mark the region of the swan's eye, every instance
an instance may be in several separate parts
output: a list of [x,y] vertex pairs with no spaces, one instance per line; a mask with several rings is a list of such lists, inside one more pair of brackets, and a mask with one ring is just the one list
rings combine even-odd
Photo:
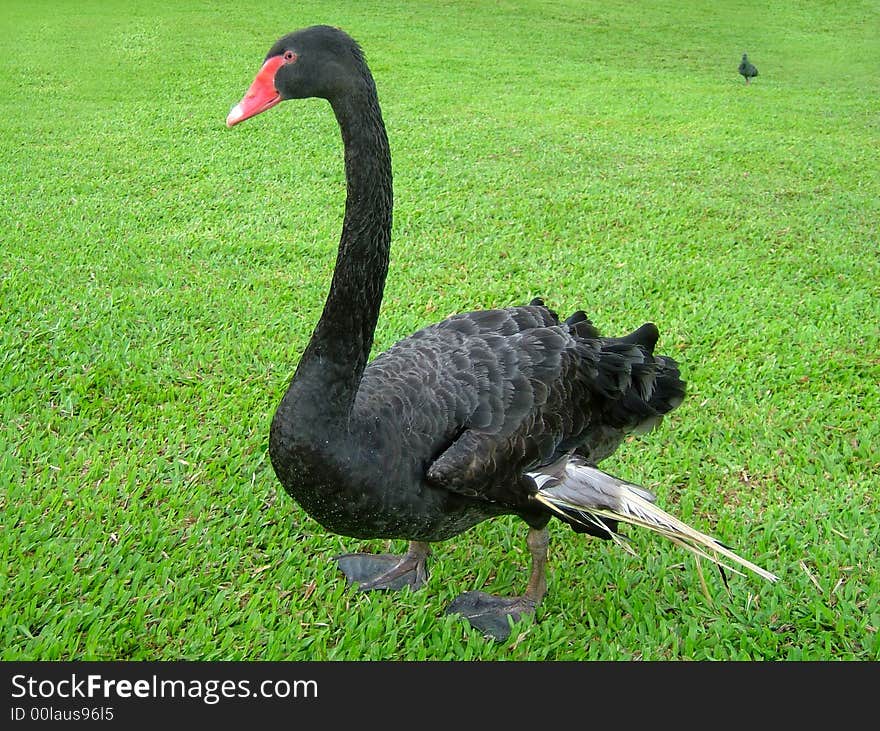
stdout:
[[286,50],[283,55],[283,58],[286,63],[291,63],[295,61],[298,57],[296,53],[290,50]]

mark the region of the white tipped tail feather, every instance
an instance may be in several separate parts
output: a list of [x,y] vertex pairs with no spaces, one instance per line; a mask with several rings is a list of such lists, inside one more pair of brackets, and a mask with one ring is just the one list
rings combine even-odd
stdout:
[[559,515],[607,533],[610,538],[630,552],[634,552],[620,536],[608,527],[606,520],[619,521],[642,527],[665,536],[682,547],[742,576],[742,572],[724,563],[723,558],[737,564],[774,583],[778,577],[741,557],[716,539],[693,528],[654,505],[655,496],[643,488],[610,475],[587,463],[577,456],[570,455],[539,471],[527,473],[536,481],[538,491],[534,498]]

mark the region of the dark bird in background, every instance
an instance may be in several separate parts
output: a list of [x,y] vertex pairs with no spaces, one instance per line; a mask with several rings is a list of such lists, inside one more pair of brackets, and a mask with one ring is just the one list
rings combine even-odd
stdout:
[[746,84],[749,84],[751,79],[758,76],[758,69],[750,62],[746,53],[743,53],[741,62],[740,63],[738,69],[739,74],[743,76],[745,79]]
[[[683,400],[685,387],[674,359],[654,353],[659,331],[650,323],[623,337],[602,337],[582,311],[562,320],[538,298],[525,305],[458,314],[417,331],[368,363],[388,270],[392,223],[392,172],[389,145],[374,81],[359,46],[340,29],[317,25],[285,36],[273,44],[248,92],[226,117],[231,127],[286,100],[320,96],[330,102],[343,140],[347,195],[335,269],[323,312],[271,423],[269,454],[279,482],[307,513],[328,530],[358,539],[405,539],[410,543],[404,556],[358,553],[335,557],[342,572],[362,590],[417,588],[426,581],[429,546],[457,535],[490,518],[512,513],[527,523],[531,573],[522,596],[500,597],[478,592],[463,593],[448,607],[488,635],[502,639],[509,634],[509,621],[533,612],[545,593],[550,519],[554,517],[575,530],[629,546],[617,531],[619,521],[645,527],[719,564],[724,558],[773,581],[776,577],[742,558],[715,539],[688,526],[657,507],[651,492],[601,471],[595,465],[616,449],[627,434],[648,431]],[[299,200],[308,191],[300,190],[290,198]]]

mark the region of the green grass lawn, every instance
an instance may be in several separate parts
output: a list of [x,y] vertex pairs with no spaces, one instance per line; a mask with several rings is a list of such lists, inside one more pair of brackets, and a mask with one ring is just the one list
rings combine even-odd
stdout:
[[[605,1],[203,3],[6,1],[0,23],[0,509],[0,659],[460,659],[511,660],[644,659],[880,659],[880,392],[880,102],[879,2],[742,3]],[[281,491],[267,458],[269,421],[323,306],[345,200],[340,138],[326,102],[291,102],[230,131],[223,124],[278,35],[318,21],[344,27],[362,43],[374,71],[392,146],[396,195],[394,249],[375,351],[446,314],[543,298],[562,314],[583,307],[606,334],[620,334],[650,319],[661,328],[660,351],[677,357],[690,388],[687,401],[652,434],[627,442],[605,467],[658,493],[660,504],[782,577],[777,585],[731,575],[730,589],[703,563],[712,601],[703,596],[694,560],[663,538],[630,530],[637,556],[553,524],[548,595],[535,620],[520,624],[507,644],[488,641],[443,608],[462,591],[520,592],[528,574],[525,525],[514,518],[495,519],[435,548],[428,585],[418,592],[373,596],[349,591],[330,558],[340,552],[388,547],[329,535]],[[748,88],[735,70],[744,50],[761,73]]]

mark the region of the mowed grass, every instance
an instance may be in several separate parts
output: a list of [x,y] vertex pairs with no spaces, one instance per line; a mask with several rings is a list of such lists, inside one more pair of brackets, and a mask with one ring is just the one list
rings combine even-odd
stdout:
[[[880,660],[880,507],[878,503],[880,134],[880,3],[763,3],[659,2],[325,2],[13,2],[0,19],[0,192],[2,284],[0,315],[0,656],[4,659],[97,659]],[[695,561],[665,539],[630,529],[637,556],[553,525],[548,595],[535,620],[521,623],[506,643],[489,642],[443,608],[462,591],[521,592],[529,569],[522,522],[498,518],[435,548],[428,586],[414,593],[362,595],[347,589],[331,558],[339,552],[390,547],[327,534],[280,489],[266,455],[270,418],[321,311],[334,259],[344,197],[340,139],[331,111],[323,101],[290,102],[231,131],[222,124],[278,35],[318,21],[344,27],[362,42],[376,77],[393,151],[396,205],[391,268],[375,351],[454,311],[518,304],[538,295],[563,314],[583,307],[605,333],[619,335],[650,319],[661,328],[660,351],[677,357],[690,387],[687,401],[654,432],[627,442],[605,466],[657,492],[660,504],[782,577],[777,585],[731,574],[728,587],[703,563],[711,601],[702,593]],[[744,50],[761,72],[748,88],[735,69]]]

